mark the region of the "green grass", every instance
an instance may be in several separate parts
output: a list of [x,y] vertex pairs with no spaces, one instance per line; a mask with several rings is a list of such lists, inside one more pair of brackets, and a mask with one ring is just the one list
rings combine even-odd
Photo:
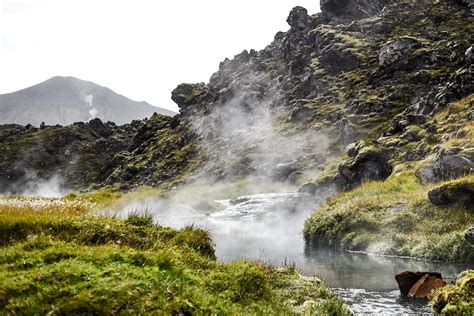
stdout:
[[[474,212],[473,208],[459,206],[445,208],[433,206],[428,200],[427,193],[434,185],[422,186],[411,173],[403,173],[392,177],[382,182],[368,182],[353,190],[331,198],[308,218],[304,227],[304,236],[307,242],[313,245],[323,245],[348,250],[368,251],[373,253],[412,256],[432,260],[459,262],[468,262],[474,260],[474,250],[463,238],[464,231],[474,223]],[[458,180],[470,183],[474,182],[474,175]]]
[[432,308],[437,314],[446,315],[471,315],[474,310],[474,270],[467,270],[462,273],[454,285],[449,285],[436,291],[434,294],[432,301]]
[[343,315],[350,313],[347,307],[332,294],[318,279],[302,277],[294,267],[276,269],[261,262],[243,260],[226,264],[217,262],[214,253],[214,246],[209,232],[193,227],[176,230],[154,224],[149,214],[134,214],[125,220],[90,216],[91,202],[75,201],[74,209],[62,199],[41,199],[44,208],[37,208],[39,202],[33,203],[24,198],[20,201],[9,199],[10,203],[0,203],[0,314],[12,315],[57,314],[107,315],[114,314],[293,314]]

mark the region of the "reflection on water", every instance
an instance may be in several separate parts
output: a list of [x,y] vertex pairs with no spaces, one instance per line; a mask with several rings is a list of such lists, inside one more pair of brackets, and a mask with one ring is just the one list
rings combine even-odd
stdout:
[[423,313],[430,313],[427,301],[400,297],[394,275],[403,271],[440,271],[448,281],[470,266],[427,262],[412,259],[376,256],[364,254],[341,252],[322,249],[306,249],[301,233],[305,218],[314,210],[315,201],[308,201],[293,193],[247,195],[237,199],[216,201],[222,206],[221,210],[212,214],[198,213],[182,205],[170,205],[168,214],[162,213],[156,217],[157,221],[163,224],[178,228],[192,224],[211,230],[216,246],[216,253],[218,260],[226,262],[244,258],[262,260],[275,265],[280,265],[286,262],[295,263],[304,275],[317,276],[323,280],[358,313],[392,314]]

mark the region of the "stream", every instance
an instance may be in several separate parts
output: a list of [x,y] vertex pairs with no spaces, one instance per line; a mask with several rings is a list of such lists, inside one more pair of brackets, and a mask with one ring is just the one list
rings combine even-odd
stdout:
[[216,201],[221,207],[219,211],[205,214],[196,211],[186,205],[172,205],[169,212],[156,214],[156,219],[159,223],[177,228],[192,224],[211,230],[216,246],[216,254],[219,261],[227,262],[244,258],[249,259],[258,259],[277,266],[295,263],[303,275],[316,276],[323,280],[341,299],[345,301],[356,314],[417,314],[430,315],[431,311],[428,300],[413,299],[401,296],[394,275],[404,271],[436,271],[441,273],[448,283],[460,272],[473,266],[468,264],[462,265],[429,262],[408,258],[378,256],[361,253],[342,252],[326,249],[306,249],[301,231],[306,218],[314,209],[315,201],[305,201],[298,193],[271,193],[245,196],[230,200],[220,200]]

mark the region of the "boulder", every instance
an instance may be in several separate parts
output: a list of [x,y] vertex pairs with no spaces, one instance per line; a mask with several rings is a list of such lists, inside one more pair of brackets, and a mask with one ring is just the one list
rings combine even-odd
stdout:
[[290,26],[292,30],[303,30],[308,26],[310,19],[310,17],[306,9],[300,6],[297,6],[292,9],[287,19],[287,22]]
[[413,286],[421,279],[426,275],[440,279],[442,279],[442,277],[441,273],[433,272],[416,272],[406,271],[396,275],[395,278],[398,284],[400,291],[402,295],[409,295],[409,293]]
[[351,71],[359,67],[361,63],[358,56],[348,49],[341,49],[334,46],[329,46],[321,52],[320,61],[323,66],[327,69],[329,73],[334,74],[344,71]]
[[434,161],[430,164],[416,171],[416,176],[422,184],[432,183],[436,182],[456,179],[466,175],[470,173],[474,170],[474,165],[472,161],[467,158],[460,155],[454,154],[447,154],[440,156]]
[[300,167],[299,163],[295,162],[290,162],[286,163],[281,163],[275,166],[274,170],[273,171],[273,178],[277,180],[284,180],[288,179],[289,176],[300,168]]
[[180,109],[184,109],[193,104],[197,101],[199,97],[203,95],[207,92],[207,88],[204,83],[192,84],[184,83],[179,85],[173,90],[171,99],[178,105]]
[[469,228],[471,229],[466,230],[465,234],[464,232],[464,237],[466,241],[472,245],[474,245],[474,227]]
[[327,176],[320,179],[315,182],[308,182],[301,185],[298,191],[300,193],[311,195],[322,194],[322,195],[327,194],[333,195],[331,194],[335,193],[335,181],[334,177],[330,176]]
[[361,149],[366,146],[366,145],[365,141],[361,140],[361,141],[354,143],[350,144],[346,147],[346,151],[347,155],[351,158],[354,158]]
[[101,137],[109,137],[113,133],[109,126],[105,125],[99,118],[94,118],[96,119],[93,119],[88,122],[88,126]]
[[428,197],[431,203],[438,206],[448,206],[457,205],[470,206],[474,206],[474,182],[458,182],[456,183],[448,183],[438,187],[431,189],[428,193]]
[[365,146],[358,144],[355,145],[349,145],[349,150],[352,157],[349,159],[341,162],[338,169],[339,173],[339,179],[338,183],[342,184],[342,190],[346,190],[358,185],[367,180],[384,180],[392,173],[392,167],[389,163],[387,154],[379,148],[372,146]]
[[414,63],[412,54],[414,51],[422,46],[420,42],[413,38],[407,37],[400,37],[402,38],[392,41],[390,41],[382,45],[379,51],[379,66],[380,66],[386,69],[395,70],[403,70],[410,69],[416,67],[416,64]]
[[446,286],[446,282],[440,278],[433,276],[428,275],[430,274],[426,274],[414,284],[410,290],[408,296],[412,297],[421,298],[429,298],[432,296],[432,292],[436,289]]

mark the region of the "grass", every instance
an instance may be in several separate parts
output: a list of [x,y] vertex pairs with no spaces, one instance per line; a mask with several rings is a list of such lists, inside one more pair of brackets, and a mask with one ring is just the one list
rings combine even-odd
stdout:
[[[422,186],[412,174],[406,172],[391,177],[384,182],[368,182],[353,190],[331,198],[308,218],[304,227],[304,236],[307,242],[313,245],[323,245],[348,250],[356,250],[382,254],[410,256],[433,260],[457,262],[468,262],[474,260],[474,250],[463,238],[464,231],[474,223],[474,209],[467,207],[459,206],[444,208],[434,206],[428,201],[427,193],[434,185]],[[474,174],[458,181],[474,183]]]
[[437,314],[446,315],[471,315],[474,309],[474,286],[474,270],[468,270],[461,273],[455,284],[446,286],[446,287],[439,289],[435,292],[432,301],[432,308]]
[[[95,315],[124,314],[297,314],[345,315],[350,313],[347,307],[332,294],[318,279],[302,277],[294,267],[276,269],[261,262],[243,260],[226,264],[216,262],[213,243],[208,231],[192,227],[176,230],[154,224],[151,215],[135,213],[125,220],[93,216],[89,214],[94,205],[89,200],[69,199],[45,199],[9,198],[0,200],[0,314],[13,315],[49,314]],[[40,204],[45,207],[36,208]]]

